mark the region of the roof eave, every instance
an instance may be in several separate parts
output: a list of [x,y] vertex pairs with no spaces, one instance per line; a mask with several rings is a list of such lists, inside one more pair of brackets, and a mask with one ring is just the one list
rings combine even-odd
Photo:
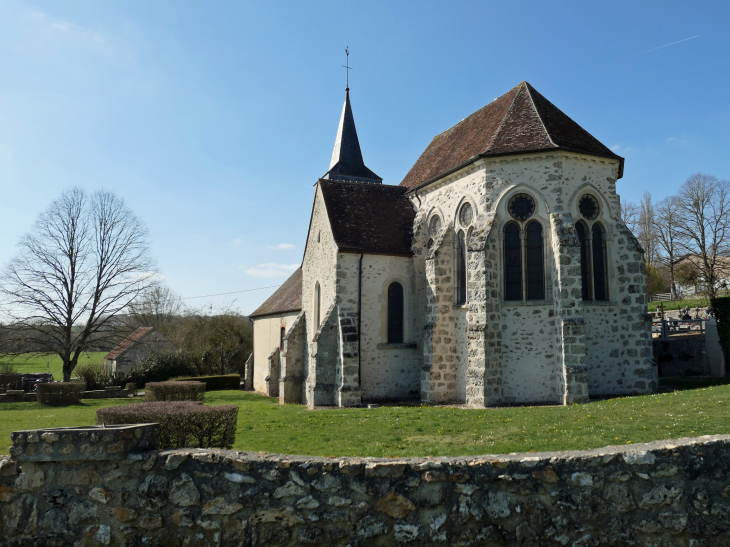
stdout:
[[278,315],[297,312],[298,313],[302,311],[302,308],[294,308],[290,309],[287,309],[262,313],[258,314],[250,314],[248,317],[251,319],[257,319],[269,316]]
[[617,155],[590,153],[563,147],[556,147],[558,148],[540,149],[499,153],[494,154],[484,153],[472,157],[458,165],[439,174],[409,189],[406,194],[416,191],[462,169],[480,159],[519,155],[562,151],[605,158],[619,161],[619,168],[618,179],[623,178],[624,166],[624,158]]

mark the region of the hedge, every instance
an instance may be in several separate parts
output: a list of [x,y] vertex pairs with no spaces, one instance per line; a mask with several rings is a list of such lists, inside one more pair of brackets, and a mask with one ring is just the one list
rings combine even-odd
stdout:
[[41,383],[36,386],[36,397],[38,402],[43,405],[62,406],[74,404],[78,404],[85,389],[85,383],[81,382],[55,382],[51,383]]
[[724,356],[726,361],[730,361],[730,297],[718,297],[711,300],[711,304],[717,322],[717,326],[719,341]]
[[165,402],[146,402],[98,409],[96,413],[96,425],[110,424],[160,423],[160,449],[179,448],[229,448],[234,444],[237,424],[238,405],[205,406],[198,402],[185,401]]
[[191,377],[184,377],[176,378],[172,380],[177,382],[184,381],[193,381],[204,382],[206,391],[231,390],[239,390],[241,378],[239,374],[229,374],[227,375]]
[[151,382],[146,384],[145,393],[145,401],[204,401],[206,387],[203,382],[191,381],[169,381],[167,382]]

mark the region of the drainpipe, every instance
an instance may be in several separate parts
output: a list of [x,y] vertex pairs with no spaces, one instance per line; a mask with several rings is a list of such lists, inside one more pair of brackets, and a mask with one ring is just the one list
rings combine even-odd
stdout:
[[361,305],[362,283],[362,266],[364,253],[361,253],[359,260],[358,283],[358,315],[357,322],[358,344],[358,381],[361,387],[362,380],[361,382]]

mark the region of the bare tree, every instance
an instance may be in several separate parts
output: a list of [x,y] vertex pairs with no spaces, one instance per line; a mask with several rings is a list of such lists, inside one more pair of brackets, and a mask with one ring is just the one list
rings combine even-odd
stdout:
[[652,203],[650,192],[644,192],[640,205],[638,224],[638,233],[635,234],[645,252],[645,260],[648,265],[654,265],[656,261],[656,251],[654,227],[654,207]]
[[185,310],[181,297],[165,285],[157,284],[148,289],[129,305],[128,312],[128,322],[132,328],[151,326],[169,337],[169,328],[175,317],[182,315]]
[[657,257],[659,262],[668,269],[669,275],[670,291],[673,299],[677,298],[676,268],[679,260],[683,257],[680,240],[679,226],[681,210],[679,199],[675,196],[670,196],[657,204],[653,218],[654,231],[656,242]]
[[37,355],[57,354],[63,361],[63,380],[68,382],[81,354],[112,334],[108,328],[115,316],[151,285],[155,274],[153,263],[149,255],[146,229],[120,198],[109,192],[99,191],[90,196],[78,187],[63,193],[36,221],[32,231],[21,239],[19,255],[10,262],[3,273],[0,289],[10,307],[9,349],[0,350],[8,354],[30,353]]
[[640,210],[636,203],[620,201],[620,211],[621,219],[634,236],[638,233],[639,217]]
[[679,201],[677,228],[681,245],[687,258],[684,262],[692,265],[705,287],[705,291],[710,298],[714,298],[722,282],[728,276],[728,257],[730,253],[730,182],[718,180],[715,176],[698,173],[691,176],[680,188],[678,197]]

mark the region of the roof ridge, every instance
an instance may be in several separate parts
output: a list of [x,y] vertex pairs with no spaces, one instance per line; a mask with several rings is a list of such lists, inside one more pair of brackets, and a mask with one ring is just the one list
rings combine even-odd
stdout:
[[538,108],[535,103],[531,91],[535,89],[526,81],[524,81],[528,96],[535,112],[548,139],[557,149],[558,145],[554,141],[550,133],[547,128]]
[[[504,126],[509,115],[512,110],[521,91],[520,89],[515,95],[511,104],[510,105],[501,121],[500,125],[494,133],[490,141],[488,146],[481,152],[484,153],[489,150],[490,150]],[[520,87],[527,82],[524,81],[516,87]]]

